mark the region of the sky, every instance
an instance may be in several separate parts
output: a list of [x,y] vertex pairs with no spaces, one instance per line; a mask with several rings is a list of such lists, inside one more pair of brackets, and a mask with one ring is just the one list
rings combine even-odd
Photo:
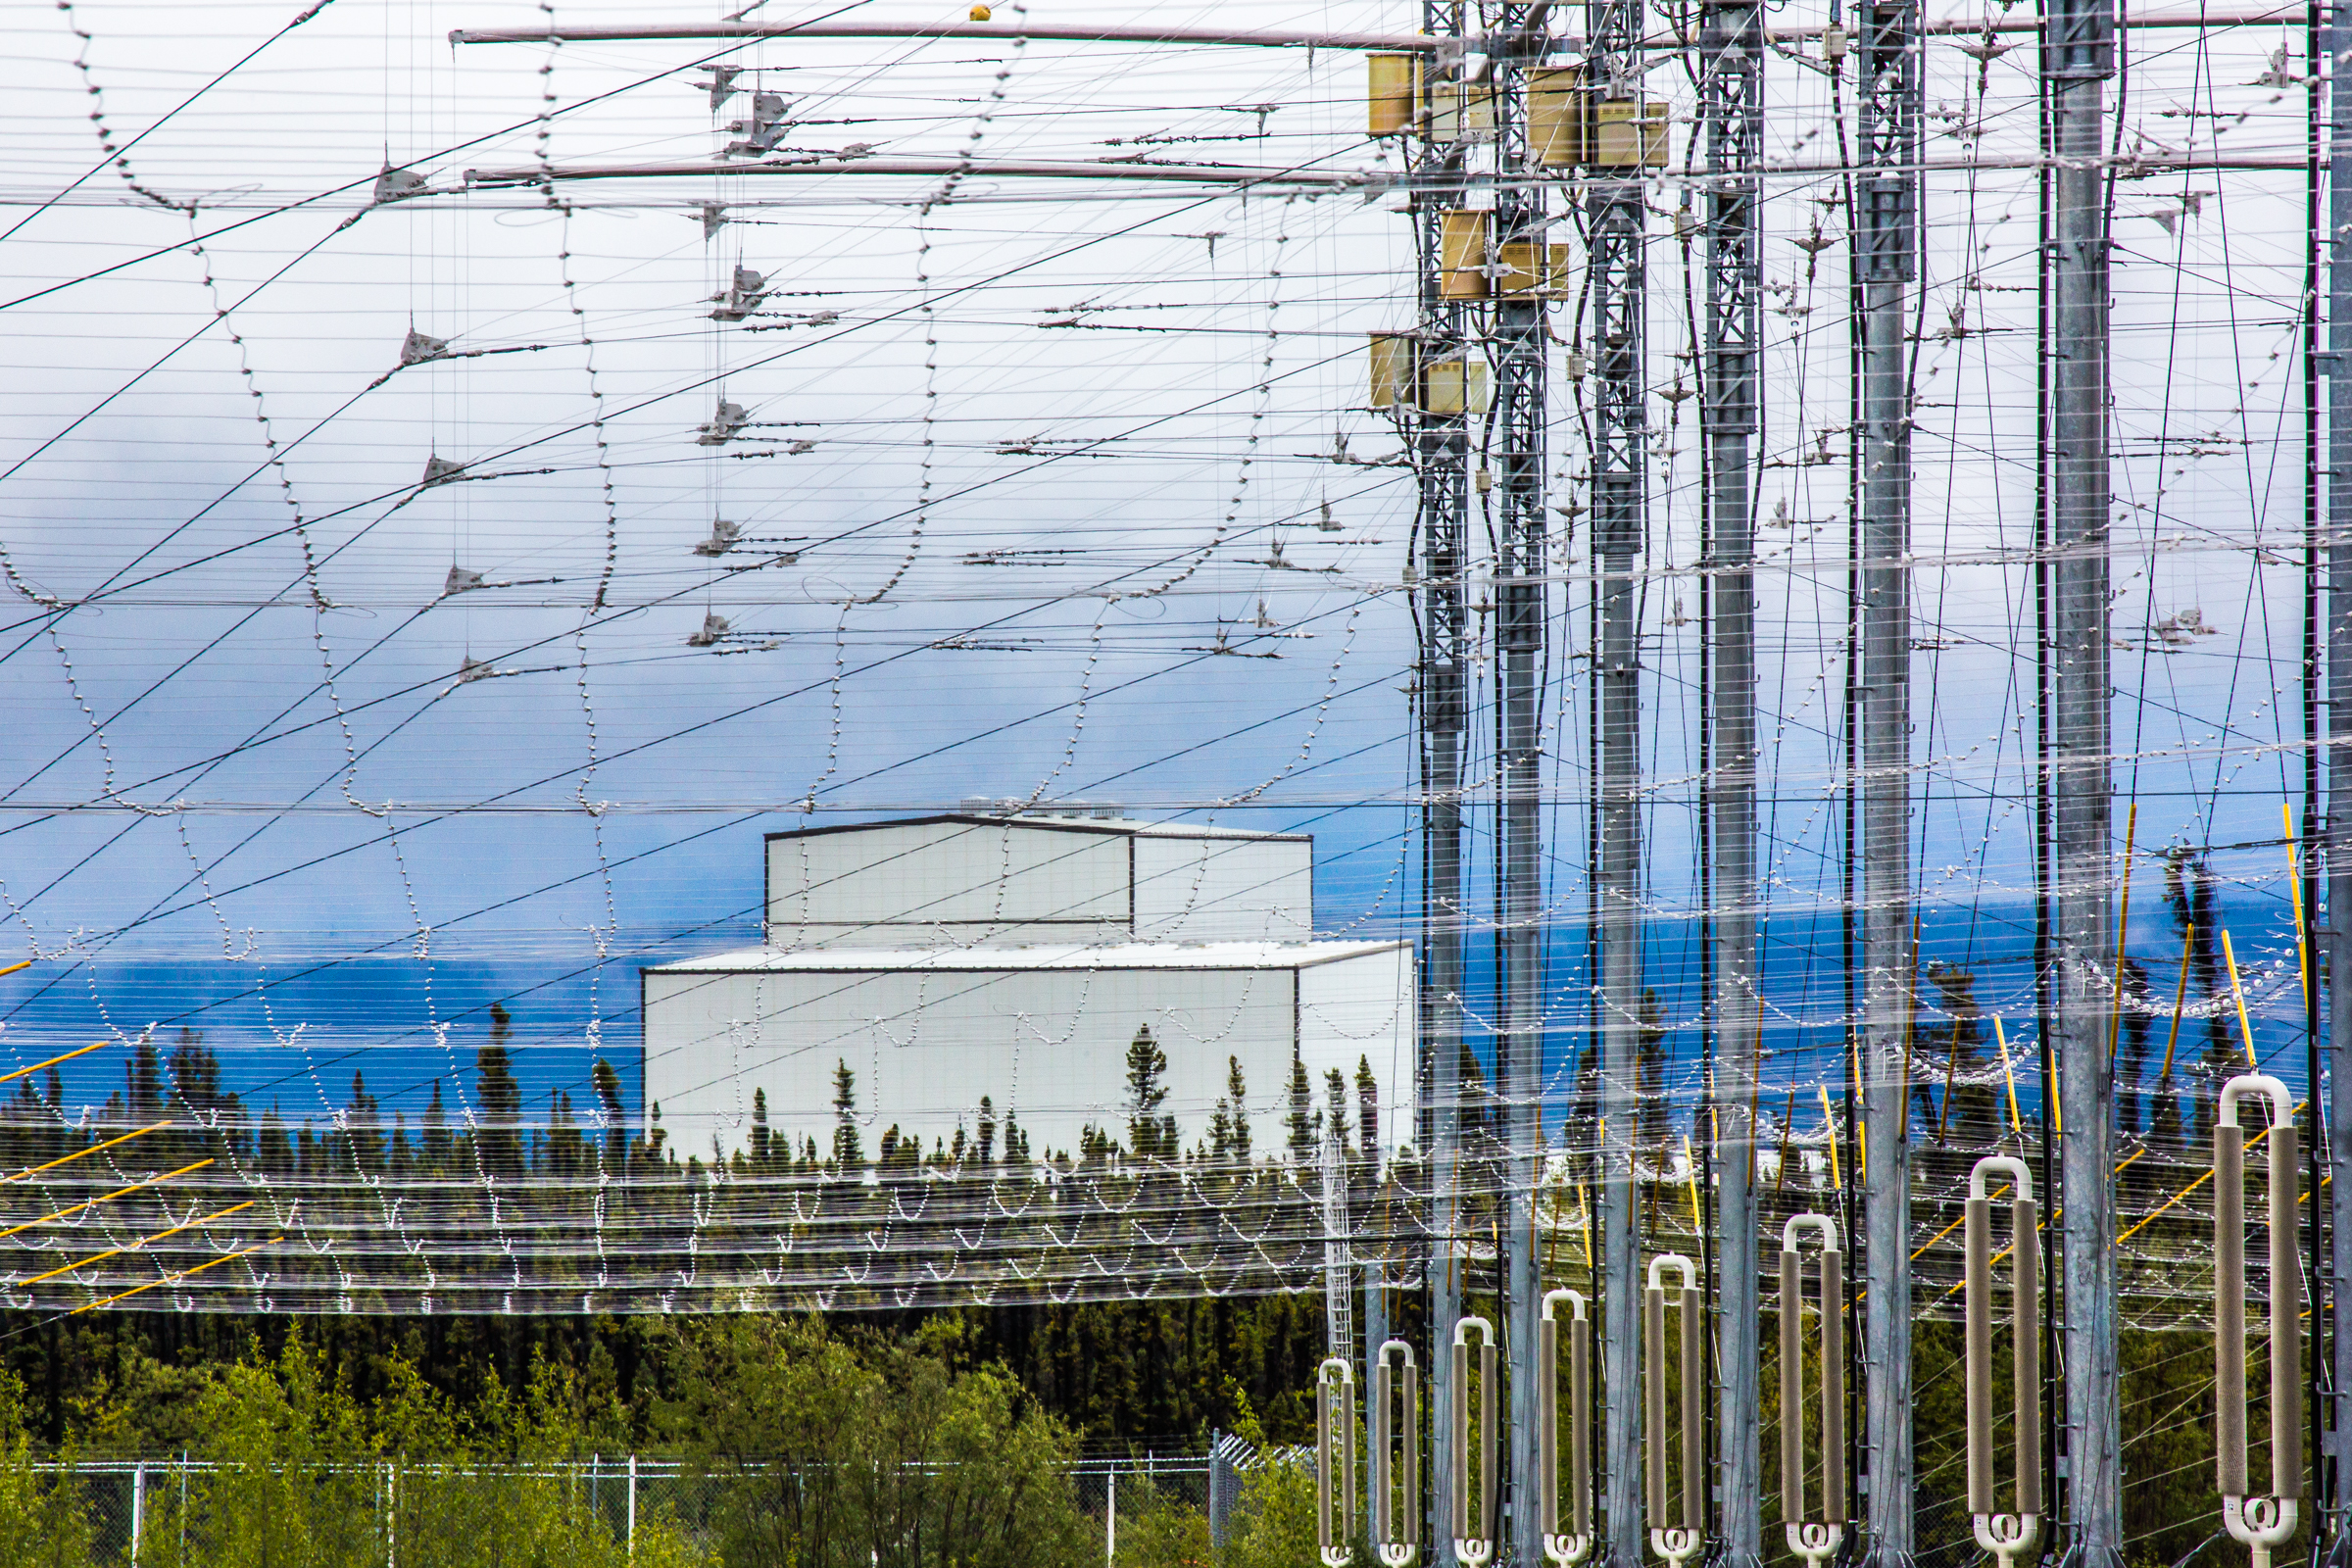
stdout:
[[[0,175],[0,642],[13,742],[0,774],[0,945],[35,964],[0,981],[0,1064],[196,1028],[256,1098],[328,1116],[357,1071],[395,1105],[466,1080],[493,1000],[511,1007],[535,1099],[634,1049],[637,966],[757,942],[761,832],[1004,800],[1107,802],[1147,816],[1313,832],[1326,935],[1409,933],[1415,909],[1411,478],[1387,416],[1365,409],[1365,334],[1411,323],[1412,239],[1396,191],[1012,177],[991,160],[1199,160],[1275,171],[1395,172],[1399,151],[1363,136],[1361,59],[1350,52],[902,38],[453,46],[451,28],[716,19],[718,7],[427,0],[180,5],[74,2],[0,18],[9,166]],[[2131,951],[2167,979],[2180,943],[2157,896],[2162,851],[2213,849],[2268,1051],[2300,1058],[2281,799],[2299,820],[2301,93],[2275,27],[2136,32],[2116,188],[2117,780],[2138,806]],[[1925,56],[1930,190],[1915,342],[1916,865],[1930,954],[1984,967],[1989,1002],[2030,1012],[2031,598],[2035,216],[2031,53],[1990,47],[1938,38]],[[1851,135],[1850,81],[1822,72],[1817,40],[1771,59],[1761,606],[1771,986],[1792,1082],[1838,1071],[1849,370],[1837,147]],[[1649,964],[1678,1039],[1696,1037],[1696,798],[1701,589],[1695,386],[1688,73],[1656,70],[1677,150],[1649,188],[1651,484],[1642,589]],[[1589,620],[1581,513],[1586,392],[1560,354],[1549,386],[1555,578],[1545,689],[1551,1065],[1562,1070],[1583,1041]],[[785,103],[784,152],[972,159],[968,174],[674,175],[469,187],[466,171],[708,164],[766,92]],[[999,23],[1229,24],[1231,6],[999,6]],[[1251,5],[1266,27],[1410,31],[1417,6]],[[961,10],[870,0],[835,18],[935,23]],[[112,1051],[74,1065],[77,1102],[119,1081]],[[742,320],[713,319],[741,269],[760,276]],[[1485,805],[1473,808],[1473,887],[1490,878]],[[418,195],[372,201],[387,167],[422,177]],[[718,445],[697,437],[731,404],[744,426]],[[714,112],[707,62],[742,69]],[[411,332],[448,355],[402,366]],[[1480,988],[1491,921],[1470,916]],[[755,21],[837,15],[771,3]]]

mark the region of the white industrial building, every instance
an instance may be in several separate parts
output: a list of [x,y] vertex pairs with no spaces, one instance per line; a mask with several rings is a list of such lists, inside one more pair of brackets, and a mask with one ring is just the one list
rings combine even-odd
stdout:
[[1256,1151],[1280,1151],[1294,1052],[1306,1066],[1322,1110],[1327,1068],[1343,1072],[1352,1101],[1358,1061],[1368,1062],[1379,1088],[1384,1145],[1409,1140],[1415,1011],[1412,953],[1403,941],[1314,941],[1310,838],[1089,816],[973,813],[774,834],[766,839],[765,941],[761,947],[643,969],[644,1097],[681,1152],[736,1151],[748,1142],[755,1092],[762,1090],[774,1134],[830,1148],[837,1063],[851,1068],[866,1153],[890,1125],[924,1144],[977,1131],[982,1098],[1024,1130],[1034,1153],[1075,1149],[1090,1122],[1124,1140],[1126,1050],[1147,1023],[1168,1057],[1166,1105],[1188,1150],[1203,1136],[1234,1057],[1243,1067]]

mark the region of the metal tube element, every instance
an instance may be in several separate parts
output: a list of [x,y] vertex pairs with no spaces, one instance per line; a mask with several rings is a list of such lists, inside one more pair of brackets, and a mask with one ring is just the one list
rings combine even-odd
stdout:
[[[1536,1242],[1535,1206],[1544,1136],[1543,1113],[1546,916],[1543,837],[1544,694],[1551,570],[1546,517],[1546,303],[1535,294],[1504,294],[1493,304],[1488,343],[1495,369],[1496,399],[1488,428],[1496,547],[1494,574],[1496,719],[1497,979],[1500,1028],[1496,1038],[1496,1076],[1503,1121],[1502,1265],[1509,1365],[1523,1374],[1534,1365],[1543,1288]],[[1530,48],[1498,48],[1491,72],[1494,188],[1488,231],[1495,263],[1512,254],[1545,256],[1548,194],[1542,182],[1509,177],[1543,172],[1529,133],[1527,67],[1541,62],[1547,0],[1506,0],[1487,10],[1498,38],[1527,38]],[[1512,1379],[1507,1464],[1511,1557],[1534,1566],[1543,1552],[1535,1487],[1539,1468],[1533,1381],[1522,1375]]]
[[[2303,1489],[2301,1435],[2301,1289],[2296,1245],[2300,1189],[2291,1092],[2272,1076],[2245,1073],[2225,1083],[2214,1136],[2217,1418],[2217,1489],[2222,1494],[2224,1525],[2232,1539],[2249,1547],[2252,1568],[2270,1568],[2273,1548],[2294,1536]],[[2270,1495],[2250,1495],[2248,1472],[2243,1183],[2244,1129],[2238,1118],[2238,1101],[2247,1096],[2262,1096],[2272,1101],[2269,1170],[2271,1480]]]
[[[1806,1213],[1791,1217],[1785,1225],[1781,1256],[1780,1334],[1781,1387],[1782,1511],[1788,1549],[1813,1568],[1835,1556],[1842,1545],[1845,1515],[1842,1408],[1845,1400],[1841,1255],[1837,1222],[1825,1215]],[[1809,1227],[1818,1231],[1821,1243],[1819,1273],[1821,1447],[1823,1474],[1821,1518],[1813,1519],[1806,1508],[1807,1462],[1804,1434],[1801,1232]]]
[[[2038,1542],[2041,1510],[2038,1225],[2031,1169],[2022,1158],[2002,1155],[1981,1158],[1972,1171],[1964,1214],[1965,1360],[1968,1503],[1976,1542],[2007,1568],[2021,1555],[2030,1559]],[[1986,1179],[1997,1172],[2010,1180],[2013,1369],[2015,1445],[2013,1512],[1996,1511],[1993,1460],[1991,1285],[1991,1201]]]
[[[1374,1552],[1383,1568],[1416,1568],[1421,1545],[1420,1409],[1419,1374],[1410,1346],[1399,1339],[1381,1345],[1374,1369],[1370,1417],[1369,1526]],[[1393,1374],[1391,1351],[1398,1358]]]
[[2352,1564],[2352,1533],[2341,1505],[2352,1475],[2352,1454],[2343,1449],[2344,1434],[2352,1434],[2352,81],[2343,65],[2352,46],[2352,8],[2330,7],[2320,44],[2328,62],[2327,141],[2328,209],[2321,228],[2326,248],[2325,302],[2328,353],[2318,361],[2327,379],[2327,456],[2319,458],[2326,487],[2327,589],[2327,811],[2322,836],[2329,925],[2322,946],[2326,969],[2328,1078],[2327,1151],[2329,1181],[2333,1350],[2333,1422],[2338,1510],[2330,1564]]
[[[1540,1531],[1544,1555],[1560,1568],[1573,1568],[1591,1557],[1594,1544],[1592,1522],[1590,1327],[1586,1297],[1572,1290],[1555,1290],[1544,1296],[1541,1312],[1536,1389],[1539,1410]],[[1570,1450],[1568,1529],[1561,1529],[1558,1440],[1558,1324],[1554,1309],[1560,1301],[1570,1302]]]
[[1356,1430],[1355,1386],[1349,1361],[1335,1355],[1320,1364],[1316,1388],[1316,1481],[1319,1558],[1325,1568],[1349,1568],[1356,1518]]
[[648,24],[591,27],[458,28],[448,34],[450,44],[616,42],[848,38],[932,38],[1009,43],[1050,41],[1246,46],[1428,53],[1444,51],[1453,40],[1420,34],[1350,33],[1221,28],[1178,28],[1108,25],[1059,26],[1025,23],[1021,24],[813,22],[795,24],[731,23]]
[[[1708,1479],[1702,1421],[1706,1369],[1701,1322],[1704,1309],[1695,1265],[1682,1254],[1661,1254],[1650,1259],[1643,1300],[1645,1358],[1646,1510],[1650,1550],[1677,1568],[1704,1545]],[[1681,1444],[1679,1489],[1669,1492],[1669,1435],[1666,1421],[1668,1365],[1665,1334],[1666,1291],[1660,1276],[1668,1269],[1680,1270],[1683,1282],[1675,1303],[1679,1309],[1678,1376],[1680,1384]]]
[[[1463,1568],[1484,1568],[1494,1556],[1497,1534],[1497,1357],[1494,1329],[1484,1317],[1468,1316],[1457,1322],[1451,1346],[1450,1422],[1455,1468],[1451,1514],[1453,1552]],[[1469,1389],[1471,1378],[1467,1332],[1475,1328],[1480,1338],[1477,1370],[1479,1412],[1473,1443]],[[1471,1494],[1473,1462],[1478,1497],[1474,1519]]]
[[1344,189],[1367,185],[1369,177],[1360,173],[1209,165],[1187,166],[1026,160],[973,161],[915,157],[853,159],[811,155],[806,158],[771,163],[543,166],[465,171],[466,188],[536,185],[551,181],[649,178],[704,179],[713,176],[761,176],[890,175],[927,178],[958,173],[987,178],[1004,177],[1167,181],[1220,184],[1301,186]]

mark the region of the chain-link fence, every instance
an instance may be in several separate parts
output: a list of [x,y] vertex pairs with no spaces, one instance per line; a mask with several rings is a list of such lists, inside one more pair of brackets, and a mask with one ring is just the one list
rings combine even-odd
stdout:
[[[514,1561],[596,1568],[603,1564],[756,1564],[799,1560],[788,1544],[772,1553],[756,1543],[779,1492],[806,1493],[807,1477],[788,1466],[705,1466],[674,1458],[598,1455],[577,1463],[445,1465],[401,1462],[249,1467],[185,1456],[32,1464],[22,1496],[0,1499],[0,1529],[12,1511],[28,1522],[5,1559],[56,1568],[206,1568],[272,1560],[312,1568],[475,1568]],[[1217,1549],[1225,1544],[1246,1473],[1271,1463],[1305,1458],[1303,1450],[1259,1450],[1228,1434],[1203,1452],[1083,1458],[1067,1468],[1071,1494],[1096,1561],[1119,1561],[1122,1517],[1131,1531],[1165,1530],[1171,1514],[1191,1516]]]

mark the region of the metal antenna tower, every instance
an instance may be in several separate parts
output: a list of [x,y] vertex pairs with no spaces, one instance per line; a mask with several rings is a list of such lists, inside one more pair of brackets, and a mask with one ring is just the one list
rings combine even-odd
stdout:
[[[1599,810],[1594,879],[1600,911],[1603,1150],[1601,1249],[1604,1341],[1605,1568],[1638,1568],[1642,1562],[1640,1282],[1635,1152],[1642,978],[1639,795],[1640,699],[1636,568],[1646,538],[1645,195],[1638,152],[1627,169],[1604,164],[1597,145],[1585,196],[1587,324],[1592,353],[1591,469],[1592,548],[1599,627],[1594,668],[1598,744],[1594,764]],[[1645,0],[1588,0],[1588,88],[1605,107],[1642,102]]]
[[1867,1285],[1864,1436],[1869,1492],[1865,1518],[1870,1568],[1909,1568],[1914,1552],[1908,1072],[1916,963],[1911,915],[1909,763],[1911,425],[1909,325],[1918,268],[1921,85],[1918,0],[1862,0],[1857,6],[1861,166],[1851,191],[1859,395],[1855,497],[1862,558],[1856,575],[1861,597],[1860,762],[1863,939],[1864,1258]]
[[[1432,1159],[1437,1230],[1427,1268],[1430,1408],[1448,1409],[1451,1358],[1443,1352],[1462,1308],[1460,1178],[1464,975],[1463,776],[1471,637],[1465,588],[1468,510],[1467,377],[1450,413],[1432,413],[1425,366],[1463,349],[1465,307],[1446,296],[1441,275],[1445,216],[1462,205],[1463,143],[1438,137],[1434,113],[1441,74],[1458,70],[1462,9],[1452,0],[1424,0],[1423,30],[1454,45],[1431,57],[1413,96],[1411,206],[1418,249],[1419,309],[1408,375],[1409,439],[1418,483],[1421,767],[1423,832],[1421,1012],[1425,1094],[1423,1138]],[[1430,1542],[1445,1541],[1455,1455],[1446,1421],[1431,1427],[1428,1535]]]
[[1713,968],[1720,1140],[1718,1211],[1722,1250],[1719,1312],[1719,1423],[1722,1568],[1756,1568],[1761,1562],[1760,1354],[1752,1327],[1759,1319],[1752,1124],[1760,1056],[1754,609],[1755,438],[1760,431],[1761,266],[1759,219],[1764,34],[1760,0],[1727,0],[1702,8],[1698,89],[1707,159],[1705,375],[1701,407],[1705,458],[1706,562],[1712,572],[1709,663],[1712,776],[1709,789]]
[[1542,692],[1547,618],[1545,495],[1545,288],[1549,270],[1545,188],[1531,146],[1527,70],[1545,57],[1549,0],[1506,1],[1490,14],[1494,133],[1493,241],[1502,284],[1492,315],[1497,399],[1493,424],[1497,559],[1494,575],[1499,806],[1496,848],[1502,903],[1496,926],[1501,1026],[1495,1066],[1504,1119],[1504,1250],[1508,1364],[1522,1372],[1510,1381],[1509,1535],[1519,1565],[1542,1563],[1538,1400],[1534,1377],[1542,1288],[1534,1207],[1542,1149],[1545,977],[1542,793]]
[[[2340,933],[2352,932],[2352,91],[2346,90],[2347,51],[2352,51],[2352,14],[2340,3],[2330,7],[2317,36],[2324,44],[2327,76],[2325,277],[2328,353],[2316,356],[2319,370],[2328,377],[2326,487],[2327,584],[2328,804],[2324,832],[2328,921],[2325,941],[2329,1082],[2326,1144],[2330,1172],[2332,1326],[2334,1364],[2332,1429],[2336,1484],[2328,1499],[2337,1505],[2334,1532],[2328,1562],[2352,1565],[2352,1527],[2341,1508],[2346,1482],[2352,1480],[2352,1453],[2344,1446],[2352,1430],[2352,938]],[[2305,68],[2318,74],[2321,63],[2313,59]]]
[[2113,1086],[2109,1054],[2113,931],[2110,922],[2112,784],[2109,661],[2109,231],[2103,81],[2113,72],[2114,0],[2048,0],[2042,65],[2052,243],[2047,252],[2047,450],[2053,627],[2050,891],[2054,918],[2052,1049],[2059,1070],[2060,1140],[2068,1550],[2068,1568],[2117,1568],[2122,1559],[2119,1349],[2115,1291],[2115,1202],[2112,1176]]

